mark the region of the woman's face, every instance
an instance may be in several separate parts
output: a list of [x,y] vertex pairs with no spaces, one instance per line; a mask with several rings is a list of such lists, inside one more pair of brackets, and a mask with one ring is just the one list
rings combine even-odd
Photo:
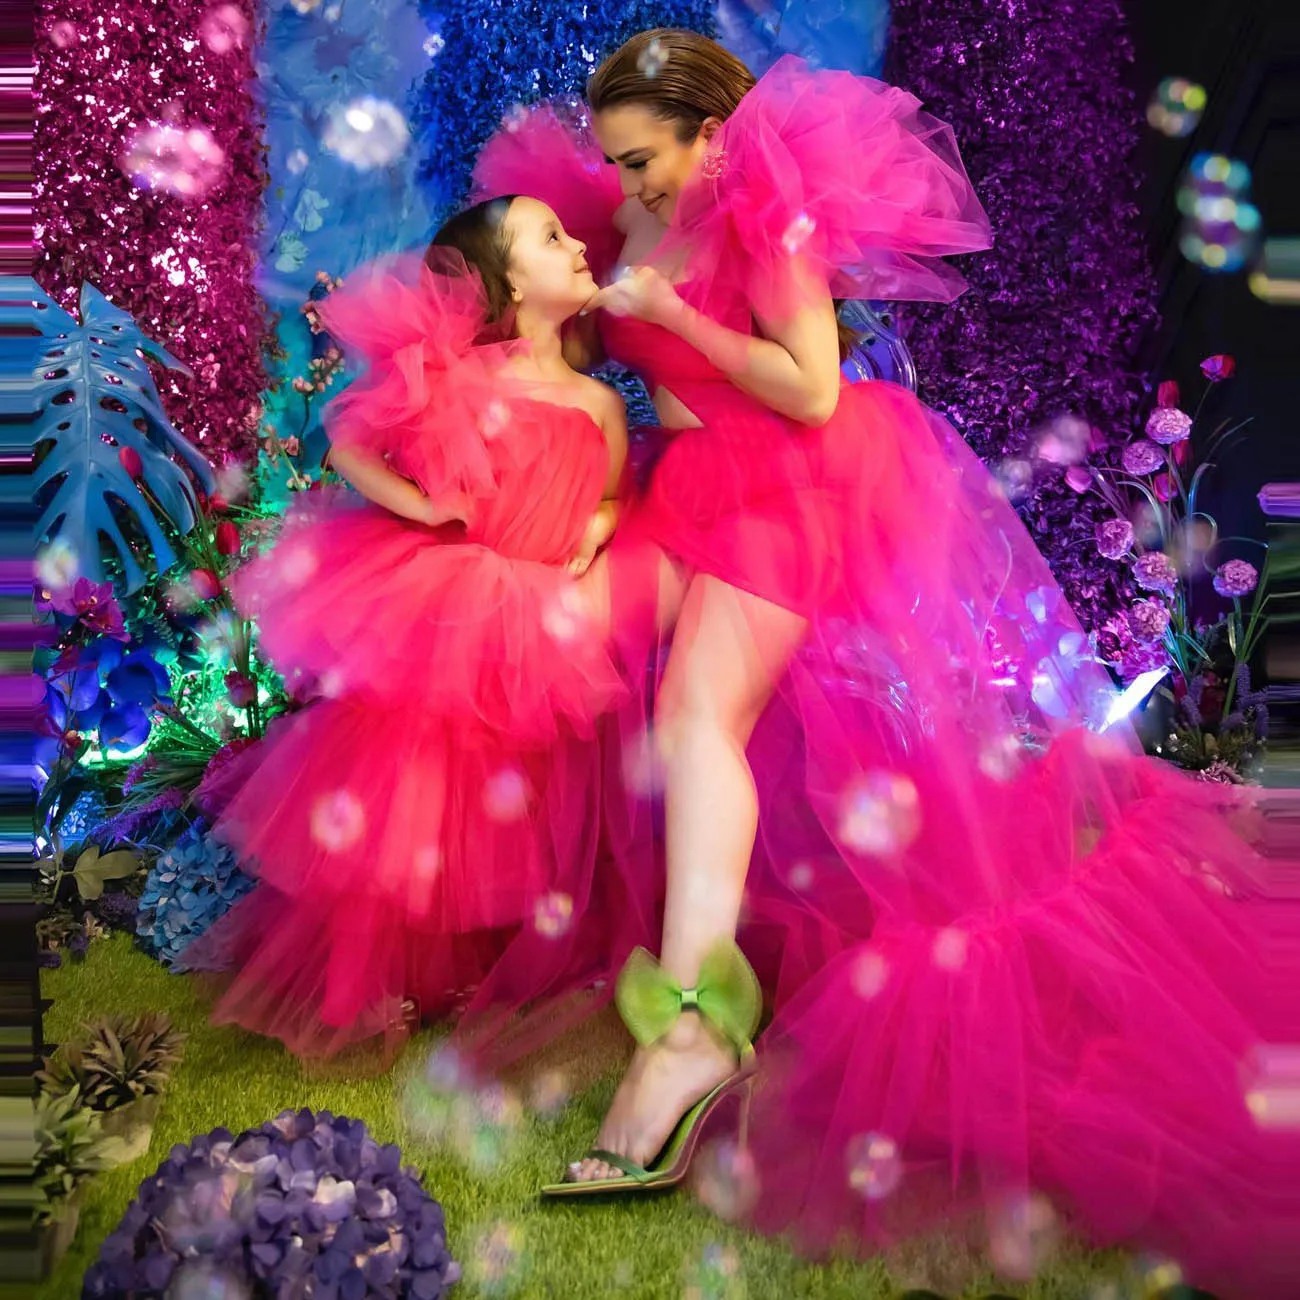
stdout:
[[707,119],[693,141],[683,144],[677,137],[675,125],[656,117],[646,106],[622,103],[593,115],[592,129],[608,160],[617,166],[624,195],[638,200],[663,225],[670,224],[681,189],[689,182],[702,162],[710,139],[720,124],[713,118]]
[[511,204],[502,224],[510,246],[509,275],[517,306],[548,316],[564,319],[580,310],[596,291],[596,285],[585,258],[586,245],[566,233],[555,214],[547,205],[533,198],[519,196]]

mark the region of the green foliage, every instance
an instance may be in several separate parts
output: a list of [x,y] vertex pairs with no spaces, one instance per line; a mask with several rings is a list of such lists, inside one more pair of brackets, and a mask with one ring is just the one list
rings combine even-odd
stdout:
[[53,1095],[78,1094],[86,1107],[102,1113],[161,1092],[179,1061],[185,1035],[174,1028],[171,1018],[160,1012],[143,1012],[134,1016],[110,1015],[83,1026],[83,1034],[47,1059],[37,1078],[43,1090]]

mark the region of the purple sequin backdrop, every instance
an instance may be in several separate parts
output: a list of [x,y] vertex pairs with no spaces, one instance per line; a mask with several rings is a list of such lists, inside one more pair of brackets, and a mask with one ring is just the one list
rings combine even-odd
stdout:
[[[165,406],[175,425],[217,462],[255,454],[259,396],[267,381],[262,351],[267,340],[266,314],[254,284],[262,194],[266,180],[260,113],[252,93],[254,0],[217,4],[212,0],[57,0],[40,3],[35,145],[37,281],[74,315],[80,283],[89,280],[195,372],[194,378],[154,371]],[[224,174],[200,201],[135,188],[117,163],[135,128],[165,121],[206,127],[225,155]],[[202,38],[213,9],[225,11],[248,34],[236,43]]]
[[[1143,243],[1136,198],[1139,183],[1131,160],[1143,119],[1122,74],[1132,55],[1120,0],[985,0],[894,0],[886,77],[917,94],[932,112],[952,124],[970,174],[991,219],[996,242],[991,252],[958,260],[972,287],[954,306],[910,306],[901,312],[926,401],[949,417],[988,464],[1029,454],[1036,430],[1056,415],[1078,414],[1096,428],[1093,463],[1112,463],[1136,427],[1147,384],[1135,361],[1143,334],[1156,322],[1156,286]],[[1085,626],[1094,627],[1135,593],[1124,569],[1097,553],[1093,530],[1110,513],[1097,497],[1074,494],[1059,467],[1040,465],[1021,512]]]

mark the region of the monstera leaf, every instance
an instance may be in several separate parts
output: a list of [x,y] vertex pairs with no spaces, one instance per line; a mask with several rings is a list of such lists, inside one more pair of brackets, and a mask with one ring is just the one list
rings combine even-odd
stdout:
[[[137,589],[147,576],[133,547],[124,535],[122,525],[130,520],[145,537],[158,572],[168,569],[177,559],[162,526],[167,521],[183,533],[194,527],[198,507],[194,488],[182,461],[207,492],[215,486],[212,470],[204,456],[173,427],[164,411],[144,358],[189,374],[187,368],[142,333],[130,315],[113,305],[93,286],[85,284],[80,297],[80,325],[39,289],[35,289],[36,320],[46,345],[38,351],[33,379],[39,405],[33,441],[50,443],[36,473],[36,488],[47,502],[37,528],[37,543],[58,538],[74,550],[80,575],[103,581],[103,547],[105,537],[121,559],[128,592]],[[139,476],[148,496],[121,464],[120,449],[134,449],[143,467]]]

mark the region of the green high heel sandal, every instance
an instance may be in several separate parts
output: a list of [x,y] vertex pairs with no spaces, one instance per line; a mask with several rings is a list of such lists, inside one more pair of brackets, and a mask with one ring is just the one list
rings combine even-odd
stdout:
[[655,1161],[647,1168],[603,1148],[591,1148],[586,1158],[597,1159],[622,1171],[617,1178],[562,1182],[543,1186],[540,1194],[547,1198],[662,1190],[678,1186],[686,1176],[706,1120],[728,1096],[741,1095],[740,1144],[743,1148],[747,1139],[748,1111],[755,1075],[755,1054],[751,1039],[761,1014],[761,994],[757,978],[735,942],[725,941],[714,948],[702,964],[696,987],[684,990],[643,947],[633,950],[617,981],[615,1001],[625,1025],[641,1046],[649,1046],[667,1034],[685,1009],[694,1009],[723,1035],[738,1053],[738,1069],[692,1106],[677,1124]]

